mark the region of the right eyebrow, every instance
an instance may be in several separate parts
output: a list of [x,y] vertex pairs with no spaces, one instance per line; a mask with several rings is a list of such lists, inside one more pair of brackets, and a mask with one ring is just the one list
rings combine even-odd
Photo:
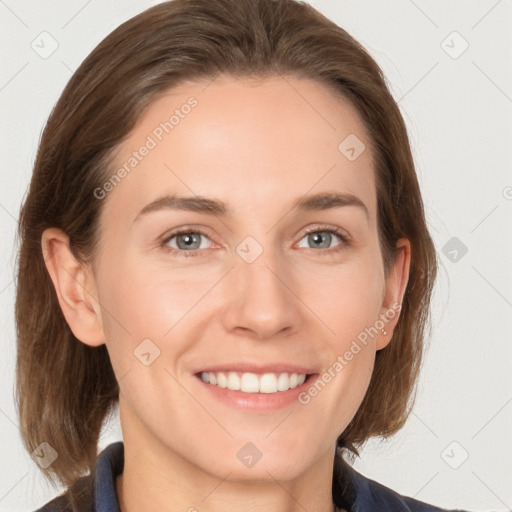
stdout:
[[143,216],[153,212],[165,209],[176,210],[181,210],[204,213],[208,214],[225,216],[231,214],[225,203],[217,199],[212,199],[202,196],[180,196],[176,195],[166,195],[157,199],[143,207],[134,219],[134,223]]

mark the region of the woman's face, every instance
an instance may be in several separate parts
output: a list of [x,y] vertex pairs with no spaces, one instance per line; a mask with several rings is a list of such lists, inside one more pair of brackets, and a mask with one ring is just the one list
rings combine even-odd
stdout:
[[[112,174],[116,176],[95,193],[102,204],[99,251],[95,263],[94,284],[101,315],[102,331],[120,387],[120,408],[124,440],[152,453],[172,456],[220,478],[244,479],[291,479],[326,456],[332,459],[336,439],[354,416],[369,384],[376,351],[388,343],[397,317],[396,302],[404,285],[401,267],[386,280],[378,240],[374,168],[368,135],[352,104],[312,80],[277,77],[256,82],[220,76],[211,82],[187,83],[173,89],[152,104],[119,149]],[[384,320],[387,336],[379,331]]]

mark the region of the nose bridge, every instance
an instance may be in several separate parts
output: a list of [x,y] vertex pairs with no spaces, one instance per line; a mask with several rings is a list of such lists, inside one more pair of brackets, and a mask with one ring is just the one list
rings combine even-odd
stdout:
[[228,328],[243,328],[251,330],[260,337],[266,337],[271,336],[287,328],[296,330],[299,319],[299,312],[297,308],[297,300],[291,290],[293,286],[291,273],[286,270],[286,265],[282,255],[276,250],[268,237],[265,247],[252,237],[247,237],[237,246],[235,264],[231,277],[235,282],[233,288],[234,292],[230,300],[228,319],[229,324]]

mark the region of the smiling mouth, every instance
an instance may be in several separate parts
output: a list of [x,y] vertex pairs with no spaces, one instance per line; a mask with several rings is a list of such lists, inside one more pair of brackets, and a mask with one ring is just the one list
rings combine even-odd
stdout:
[[194,374],[204,382],[221,388],[248,393],[263,393],[270,394],[282,392],[301,386],[315,374],[302,374],[285,372],[256,374],[251,372],[240,372],[231,371],[227,372],[202,372]]

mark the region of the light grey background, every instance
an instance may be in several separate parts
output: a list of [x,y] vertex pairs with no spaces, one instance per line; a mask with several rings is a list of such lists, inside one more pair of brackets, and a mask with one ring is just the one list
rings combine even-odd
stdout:
[[[512,510],[512,388],[511,384],[512,240],[511,112],[512,108],[511,33],[512,0],[433,1],[419,0],[311,0],[311,4],[355,36],[368,49],[382,67],[407,122],[426,205],[429,224],[439,252],[442,266],[435,297],[433,335],[423,370],[416,407],[402,431],[387,442],[369,442],[355,466],[359,471],[403,494],[444,507],[457,507],[473,510]],[[126,19],[159,2],[138,0],[109,1],[0,0],[0,56],[1,154],[0,211],[1,233],[0,297],[2,341],[0,423],[2,447],[0,483],[0,511],[34,510],[59,492],[44,482],[35,463],[21,446],[13,398],[15,357],[14,286],[15,229],[20,205],[29,182],[40,133],[49,114],[71,74],[98,42]],[[102,435],[101,448],[121,436],[115,420]]]

